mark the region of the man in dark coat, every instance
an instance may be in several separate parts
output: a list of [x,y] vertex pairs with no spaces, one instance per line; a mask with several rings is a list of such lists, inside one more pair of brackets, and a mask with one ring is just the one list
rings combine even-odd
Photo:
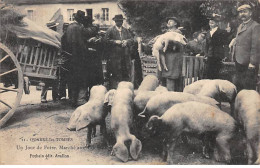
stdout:
[[252,9],[250,5],[246,4],[241,6],[237,9],[239,13],[239,17],[242,21],[242,23],[238,28],[237,34],[235,40],[233,47],[234,48],[233,53],[234,59],[235,61],[236,73],[234,82],[237,87],[238,91],[242,90],[243,89],[250,89],[255,90],[256,88],[257,76],[259,67],[260,57],[260,24],[252,20]]
[[205,52],[205,56],[207,59],[207,65],[206,74],[206,78],[211,79],[219,79],[219,72],[221,67],[222,59],[225,57],[224,52],[224,45],[227,45],[229,42],[228,37],[231,30],[229,27],[225,30],[220,29],[218,26],[218,21],[219,17],[216,16],[214,17],[209,18],[209,22],[210,30],[207,32],[206,37]]
[[[93,21],[94,21],[91,16],[86,16],[85,19],[84,27],[89,29],[90,27],[95,35],[95,36],[91,38],[87,41],[88,52],[91,60],[90,61],[89,65],[90,69],[90,78],[91,80],[89,82],[89,90],[95,85],[100,85],[104,84],[104,80],[102,66],[102,59],[103,49],[104,45],[102,37],[98,34],[99,28],[98,26],[94,25],[93,26]],[[95,30],[95,34],[94,32]]]
[[105,39],[107,43],[108,51],[107,69],[107,71],[109,82],[109,87],[110,89],[114,88],[115,89],[120,81],[130,81],[131,79],[131,62],[130,47],[133,43],[133,39],[131,34],[128,29],[127,29],[122,26],[123,22],[124,19],[122,15],[114,15],[116,16],[112,19],[114,20],[116,25],[108,29],[106,33]]
[[95,31],[94,31],[90,28],[84,28],[83,24],[85,20],[85,12],[79,10],[75,15],[75,22],[69,25],[66,31],[64,39],[66,42],[66,52],[70,53],[72,55],[70,61],[69,79],[69,83],[71,90],[72,104],[76,106],[82,105],[82,104],[86,103],[87,100],[88,90],[89,81],[91,81],[90,76],[91,73],[89,64],[90,64],[91,59],[89,56],[88,50],[86,42],[89,38],[94,36],[95,35]]

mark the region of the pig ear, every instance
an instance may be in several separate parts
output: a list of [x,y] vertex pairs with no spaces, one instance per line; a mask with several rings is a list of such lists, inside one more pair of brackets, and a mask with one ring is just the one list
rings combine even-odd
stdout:
[[130,147],[130,153],[131,157],[135,160],[137,160],[138,156],[142,149],[142,144],[140,140],[136,138],[134,139],[133,139],[131,144]]
[[77,108],[72,114],[70,120],[69,119],[69,124],[67,125],[67,129],[71,131],[75,131],[76,129],[76,124],[80,116],[82,111],[81,112],[80,108]]
[[115,154],[115,156],[119,159],[124,162],[127,162],[128,160],[129,154],[126,146],[125,145],[125,144],[120,143],[116,143],[113,147],[113,154]]
[[79,119],[77,123],[76,124],[76,131],[80,131],[80,130],[85,128],[89,125],[91,121],[89,117],[85,117],[84,119]]

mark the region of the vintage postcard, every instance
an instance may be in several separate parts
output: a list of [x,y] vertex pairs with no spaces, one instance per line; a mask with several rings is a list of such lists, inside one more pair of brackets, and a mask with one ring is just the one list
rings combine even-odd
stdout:
[[0,165],[168,165],[225,165],[260,164],[260,95],[260,73],[259,68],[260,58],[260,0],[104,0],[0,0]]

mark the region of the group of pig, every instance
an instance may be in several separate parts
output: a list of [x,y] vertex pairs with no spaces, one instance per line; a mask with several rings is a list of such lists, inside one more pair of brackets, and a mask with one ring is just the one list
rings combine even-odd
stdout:
[[[230,146],[229,142],[238,131],[243,131],[247,142],[247,152],[248,164],[260,164],[260,96],[255,90],[242,90],[238,94],[235,85],[228,81],[224,80],[199,80],[185,87],[183,92],[175,92],[169,91],[164,87],[159,85],[158,77],[151,75],[146,76],[137,90],[134,90],[133,83],[123,81],[119,83],[117,89],[108,90],[102,85],[92,87],[89,101],[85,104],[77,108],[72,114],[67,128],[70,130],[80,130],[87,127],[87,146],[91,145],[91,137],[96,133],[96,125],[100,125],[100,131],[109,145],[107,136],[105,119],[108,113],[111,112],[110,122],[112,130],[115,136],[116,140],[111,153],[124,162],[128,161],[129,155],[136,161],[142,149],[142,141],[147,134],[154,139],[156,138],[162,145],[163,153],[163,160],[172,165],[174,160],[173,152],[179,138],[185,140],[190,136],[194,135],[203,141],[202,153],[207,159],[211,156],[210,151],[212,151],[216,161],[223,161],[230,163],[232,158],[230,151]],[[229,102],[231,111],[227,113],[221,110],[221,102]]]

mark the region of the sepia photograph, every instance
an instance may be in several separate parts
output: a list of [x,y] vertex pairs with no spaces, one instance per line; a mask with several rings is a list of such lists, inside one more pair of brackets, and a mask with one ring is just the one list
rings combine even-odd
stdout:
[[260,0],[0,0],[0,165],[207,165],[260,165],[260,160],[260,24]]

